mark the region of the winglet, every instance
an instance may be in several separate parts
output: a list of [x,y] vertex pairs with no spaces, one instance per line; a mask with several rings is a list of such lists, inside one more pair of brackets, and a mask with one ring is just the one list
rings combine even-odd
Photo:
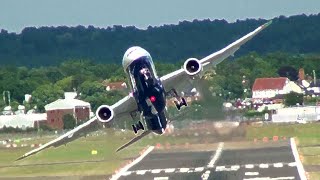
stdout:
[[272,24],[272,20],[269,21],[262,26],[267,27]]
[[27,156],[24,155],[15,160],[16,161],[22,160],[23,159],[27,157]]
[[145,131],[141,134],[140,135],[135,137],[128,142],[117,149],[116,152],[118,152],[122,150],[132,144],[143,138],[145,136],[149,134],[150,133],[152,132],[150,130],[146,130],[148,131]]

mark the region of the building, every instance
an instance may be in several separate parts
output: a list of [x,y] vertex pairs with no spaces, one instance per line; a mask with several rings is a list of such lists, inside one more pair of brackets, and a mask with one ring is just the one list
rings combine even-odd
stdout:
[[9,127],[25,129],[28,128],[36,128],[40,126],[41,124],[45,124],[47,119],[47,114],[45,113],[41,113],[43,114],[27,114],[9,115],[1,115],[0,118],[0,129],[2,129],[4,127]]
[[126,82],[109,82],[111,83],[104,81],[103,84],[106,88],[107,91],[118,90],[125,90],[127,89],[127,85]]
[[302,106],[300,107],[289,107],[285,108],[277,109],[273,115],[272,113],[272,121],[275,122],[299,122],[299,120],[310,121],[316,121],[320,120],[320,107],[318,106]]
[[281,77],[277,78],[257,78],[254,83],[252,89],[252,98],[257,99],[267,99],[276,97],[278,95],[283,95],[292,92],[302,93],[302,91],[300,87],[293,82],[288,79],[289,78],[284,77]]
[[82,123],[84,121],[89,119],[91,110],[90,103],[80,100],[71,98],[75,96],[69,96],[65,93],[65,99],[59,99],[45,106],[45,108],[47,116],[47,125],[52,128],[55,129],[63,129],[63,116],[67,114],[72,114],[76,120],[76,124]]

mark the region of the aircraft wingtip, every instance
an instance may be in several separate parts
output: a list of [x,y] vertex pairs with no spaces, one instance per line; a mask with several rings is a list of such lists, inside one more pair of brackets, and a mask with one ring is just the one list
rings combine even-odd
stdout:
[[119,148],[115,151],[116,153],[122,150],[124,148],[122,147]]
[[267,27],[272,24],[272,22],[274,21],[270,20],[268,22],[263,25],[266,27]]
[[25,156],[22,156],[18,158],[15,160],[15,162],[21,160],[25,158]]

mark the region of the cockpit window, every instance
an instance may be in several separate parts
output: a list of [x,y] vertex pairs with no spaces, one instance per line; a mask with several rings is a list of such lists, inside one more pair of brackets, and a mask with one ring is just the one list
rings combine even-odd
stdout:
[[147,77],[144,78],[158,78],[155,71],[154,70],[154,66],[152,60],[150,56],[145,56],[136,60],[131,63],[127,70],[130,77],[131,83],[132,83],[132,87],[135,89],[137,85],[135,81],[138,77],[142,75]]

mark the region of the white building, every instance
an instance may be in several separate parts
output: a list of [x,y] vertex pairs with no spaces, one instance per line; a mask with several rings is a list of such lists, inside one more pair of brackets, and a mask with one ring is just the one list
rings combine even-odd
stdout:
[[252,98],[259,99],[273,98],[274,97],[278,95],[289,94],[287,93],[293,92],[302,93],[302,91],[300,87],[293,82],[291,82],[288,78],[284,77],[281,77],[277,78],[257,78],[254,83],[253,85],[252,92]]
[[272,114],[272,121],[275,122],[296,122],[299,120],[303,120],[307,122],[309,121],[313,121],[320,120],[320,107],[318,106],[305,106],[303,107],[291,107],[279,109],[277,109],[275,114]]
[[4,126],[7,127],[19,128],[24,129],[29,128],[33,128],[37,127],[38,122],[41,123],[45,123],[47,119],[47,114],[45,113],[41,113],[43,114],[27,114],[9,115],[1,115],[0,118],[0,128],[1,130]]

